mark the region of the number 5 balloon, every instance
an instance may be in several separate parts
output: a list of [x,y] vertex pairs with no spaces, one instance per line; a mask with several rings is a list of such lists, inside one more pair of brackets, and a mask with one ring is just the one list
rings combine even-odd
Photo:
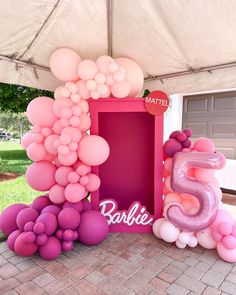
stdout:
[[187,175],[187,171],[191,168],[221,169],[225,164],[225,159],[223,155],[219,153],[201,152],[193,152],[189,153],[183,152],[179,152],[174,156],[171,180],[171,186],[174,191],[181,193],[193,194],[199,200],[200,206],[199,211],[193,215],[186,214],[181,207],[176,204],[171,205],[167,210],[167,219],[180,228],[189,231],[198,231],[207,227],[215,220],[218,204],[217,196],[211,187],[205,183],[194,180]]

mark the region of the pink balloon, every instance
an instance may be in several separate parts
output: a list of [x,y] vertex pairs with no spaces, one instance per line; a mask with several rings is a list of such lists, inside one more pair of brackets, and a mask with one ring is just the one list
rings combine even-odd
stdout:
[[55,134],[61,134],[61,132],[63,128],[60,123],[60,120],[59,120],[55,121],[55,123],[53,125],[53,130]]
[[70,135],[71,139],[75,142],[79,142],[81,138],[82,135],[79,129],[75,127],[69,126],[70,127],[65,127],[62,131],[61,135],[63,136],[66,135]]
[[216,219],[215,217],[214,223],[210,226],[213,228],[217,228],[220,223],[222,222],[226,222],[232,224],[230,225],[234,225],[235,221],[233,217],[230,214],[230,213],[223,209],[219,209],[218,211],[217,209]]
[[81,110],[82,112],[87,113],[89,112],[89,105],[87,101],[85,100],[81,100],[77,105]]
[[166,204],[177,203],[181,203],[182,200],[180,195],[178,193],[172,192],[173,193],[169,193],[165,196],[164,200],[165,206]]
[[230,235],[226,236],[225,236],[222,241],[222,242],[225,248],[226,247],[227,249],[231,249],[231,250],[235,248],[236,248],[236,238],[234,236]]
[[63,166],[60,167],[56,170],[55,177],[57,183],[63,186],[65,186],[69,183],[68,179],[68,175],[75,170],[72,169],[74,168]]
[[31,133],[26,133],[21,139],[21,144],[24,149],[28,149],[26,148],[33,142],[32,135]]
[[70,92],[68,88],[67,90],[67,88],[63,86],[60,86],[56,88],[54,92],[54,96],[55,100],[62,98],[68,98],[70,96]]
[[129,82],[125,80],[123,81],[114,83],[111,87],[111,91],[114,97],[120,98],[124,98],[128,96],[129,96],[130,92],[131,92],[131,88]]
[[198,240],[198,242],[203,248],[208,249],[212,249],[216,248],[217,243],[216,242],[213,238],[211,229],[207,228],[202,230],[198,232],[197,232],[196,236]]
[[167,242],[175,242],[178,238],[180,231],[176,226],[172,224],[168,221],[164,221],[160,226],[159,230],[159,234],[162,239]]
[[78,155],[81,161],[82,161],[86,164],[93,166],[96,166],[101,164],[105,162],[109,156],[110,151],[108,143],[102,137],[95,135],[91,135],[83,138],[79,143]]
[[28,168],[26,172],[26,180],[30,187],[31,187],[36,190],[41,191],[48,191],[55,183],[55,178],[56,166],[53,164],[49,162],[43,161],[39,162],[36,162],[31,164]]
[[14,251],[14,245],[16,240],[21,233],[21,231],[20,230],[16,230],[14,231],[8,236],[7,240],[7,244],[10,249],[10,250]]
[[83,113],[82,113],[80,117],[79,129],[83,132],[89,130],[91,126],[91,120],[89,116],[87,115],[89,114]]
[[92,174],[88,174],[89,181],[87,185],[85,187],[87,191],[92,192],[97,191],[100,186],[101,182],[99,177],[97,175],[90,173]]
[[171,177],[169,176],[165,178],[167,179],[164,180],[164,184],[166,188],[168,191],[169,192],[173,192],[173,190],[171,186]]
[[75,163],[76,163],[78,157],[77,156],[76,152],[74,151],[70,151],[68,155],[64,156],[60,154],[58,157],[58,159],[62,165],[66,166],[70,166],[74,164]]
[[59,139],[59,136],[55,134],[53,134],[49,136],[45,139],[44,144],[44,146],[47,152],[51,153],[49,154],[57,155],[58,153],[57,149],[54,145],[55,141]]
[[34,243],[32,243],[28,244],[24,242],[23,238],[25,233],[21,233],[16,239],[14,245],[14,249],[17,255],[25,257],[30,256],[37,252],[38,246]]
[[219,256],[224,260],[228,262],[236,262],[236,248],[232,249],[228,249],[222,244],[224,243],[218,243],[217,246],[217,251]]
[[63,116],[62,115],[62,110],[66,108],[71,108],[73,105],[73,101],[72,103],[71,99],[65,98],[61,98],[59,99],[55,101],[54,100],[53,109],[54,113],[59,117]]
[[89,91],[86,87],[86,83],[84,81],[80,80],[81,81],[77,82],[78,88],[78,93],[82,99],[88,99],[90,95],[89,92]]
[[155,236],[161,239],[161,236],[159,234],[160,227],[162,223],[167,219],[164,218],[160,218],[156,220],[153,224],[152,229]]
[[28,104],[27,111],[27,116],[30,122],[34,125],[38,125],[48,127],[52,127],[57,118],[54,112],[53,113],[53,108],[54,100],[48,97],[47,97],[41,96],[43,97],[38,97],[34,99]]
[[200,208],[197,214],[193,215],[189,215],[184,212],[178,205],[173,205],[168,208],[167,212],[167,216],[170,221],[174,224],[181,228],[191,232],[200,230],[205,228],[212,224],[216,217],[218,202],[217,197],[215,193],[210,186],[206,185],[201,182],[194,181],[187,176],[187,170],[193,167],[196,168],[220,169],[222,158],[220,154],[214,153],[194,152],[188,153],[180,152],[175,155],[173,161],[173,165],[171,183],[171,187],[177,192],[182,193],[186,193],[194,195],[199,200]]
[[82,202],[73,203],[66,201],[65,202],[63,205],[63,209],[66,208],[70,207],[76,209],[80,214],[83,209],[83,205]]
[[71,183],[69,184],[68,184],[65,190],[65,196],[66,200],[72,203],[75,203],[80,201],[84,198],[86,197],[86,192],[84,186],[78,183],[77,184]]
[[76,172],[71,172],[68,176],[68,181],[71,183],[77,183],[79,181],[80,177]]
[[58,223],[61,229],[68,229],[75,230],[78,226],[80,222],[80,215],[78,211],[74,208],[70,207],[66,207],[68,208],[65,208],[59,213],[58,218]]
[[43,245],[39,247],[39,254],[41,257],[42,258],[46,260],[52,260],[58,258],[60,255],[62,250],[61,243],[56,237],[52,236],[53,237],[49,237],[46,243]]
[[194,177],[199,181],[201,181],[207,183],[212,181],[213,179],[214,181],[214,171],[208,169],[200,168],[196,168],[194,172]]
[[172,158],[167,158],[164,162],[164,169],[170,174],[171,174],[172,168]]
[[28,146],[27,151],[27,156],[33,161],[41,161],[45,158],[47,153],[45,149],[43,144],[39,143],[32,143]]
[[50,57],[50,62],[49,60],[50,68],[54,76],[60,80],[64,81],[68,81],[75,80],[78,78],[77,69],[78,66],[81,61],[81,59],[79,55],[73,50],[69,48],[60,48],[56,50],[55,50]]
[[26,209],[22,209],[18,214],[16,219],[16,223],[19,229],[22,231],[24,230],[24,226],[29,222],[33,221],[33,222],[38,218],[39,214],[35,209],[31,208],[24,208]]
[[47,234],[49,236],[53,234],[56,231],[57,227],[57,219],[55,215],[51,213],[47,212],[48,213],[41,213],[41,215],[37,218],[36,222],[39,223],[41,223],[45,225],[45,234]]
[[131,59],[127,58],[116,58],[115,60],[117,64],[121,67],[125,69],[125,80],[129,82],[130,88],[129,96],[132,97],[134,97],[138,95],[141,91],[143,87],[144,79],[144,75],[142,70],[139,64]]
[[214,144],[212,140],[208,138],[204,137],[199,137],[201,138],[198,138],[195,142],[193,146],[193,149],[200,152],[214,152]]
[[98,71],[98,67],[97,67],[96,63],[91,60],[85,60],[81,61],[78,67],[77,72],[80,79],[86,81],[94,78]]
[[231,224],[227,222],[221,222],[220,224],[219,222],[218,228],[218,232],[222,235],[230,235],[232,232],[233,228]]
[[105,55],[101,56],[96,60],[97,67],[98,65],[99,72],[103,73],[104,74],[108,74],[109,72],[109,63],[114,63],[114,59],[112,57]]
[[40,213],[46,206],[51,205],[51,201],[49,200],[48,195],[42,195],[44,196],[39,196],[33,200],[32,204],[31,205],[32,208],[36,210]]
[[64,202],[65,200],[65,195],[64,193],[65,189],[64,187],[59,185],[60,184],[56,184],[52,186],[49,192],[49,199],[55,204],[60,204]]

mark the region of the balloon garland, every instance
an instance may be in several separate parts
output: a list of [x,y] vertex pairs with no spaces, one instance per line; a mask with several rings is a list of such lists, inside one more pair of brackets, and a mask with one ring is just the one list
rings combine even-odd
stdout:
[[189,128],[182,131],[173,131],[163,147],[164,155],[163,175],[164,177],[164,217],[155,221],[153,225],[153,233],[159,238],[171,243],[175,243],[178,248],[182,249],[187,246],[195,248],[198,244],[207,249],[216,249],[221,258],[229,262],[236,262],[236,222],[228,212],[223,208],[221,200],[222,194],[217,180],[214,175],[214,169],[220,169],[224,167],[225,163],[225,159],[223,155],[214,151],[214,144],[209,138],[199,138],[192,144],[190,139],[192,132]]

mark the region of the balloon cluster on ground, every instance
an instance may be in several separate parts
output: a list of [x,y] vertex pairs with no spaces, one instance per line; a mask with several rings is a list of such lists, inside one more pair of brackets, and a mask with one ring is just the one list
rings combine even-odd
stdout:
[[[182,249],[187,246],[195,248],[198,244],[207,249],[216,249],[220,257],[229,262],[236,262],[236,222],[228,212],[224,209],[221,201],[222,195],[218,182],[214,174],[214,169],[221,169],[225,164],[225,159],[223,155],[215,152],[213,142],[207,138],[199,138],[192,144],[190,139],[192,132],[189,128],[182,131],[173,131],[164,145],[164,161],[163,170],[164,182],[163,186],[164,202],[164,210],[163,217],[155,221],[153,225],[153,231],[156,236],[166,242],[175,243],[178,248]],[[172,219],[171,210],[176,214],[175,219]],[[188,181],[193,186],[189,189]],[[193,187],[199,188],[195,193]],[[209,210],[204,211],[210,204]],[[212,211],[212,218],[208,217]],[[207,197],[210,201],[207,203]],[[215,198],[216,202],[212,202]]]
[[95,245],[101,243],[107,236],[109,229],[106,218],[98,211],[92,210],[89,201],[86,199],[76,203],[71,203],[67,201],[60,205],[56,205],[51,202],[47,195],[37,197],[31,205],[17,204],[11,205],[5,209],[0,216],[0,228],[2,232],[8,235],[7,244],[10,249],[20,256],[30,256],[37,252],[43,259],[50,260],[55,259],[60,255],[62,251],[69,251],[73,249],[75,240],[85,245]]

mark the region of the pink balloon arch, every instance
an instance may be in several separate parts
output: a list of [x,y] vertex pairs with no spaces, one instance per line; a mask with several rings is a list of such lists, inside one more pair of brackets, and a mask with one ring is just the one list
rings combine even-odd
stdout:
[[[22,138],[22,145],[33,162],[28,168],[26,174],[26,179],[29,186],[38,191],[44,191],[45,195],[37,197],[30,205],[14,204],[6,208],[0,215],[0,228],[8,237],[7,244],[11,250],[22,256],[30,256],[37,252],[44,259],[50,260],[58,257],[62,251],[69,251],[73,249],[74,240],[86,245],[95,245],[103,241],[107,236],[109,229],[107,221],[99,211],[92,210],[87,197],[89,193],[98,190],[100,183],[99,177],[92,172],[92,167],[100,165],[108,159],[110,150],[107,141],[100,136],[88,134],[91,124],[89,112],[88,98],[95,99],[111,97],[117,98],[134,97],[138,95],[142,89],[144,80],[142,69],[135,61],[127,58],[114,58],[107,56],[100,56],[96,61],[88,60],[82,60],[74,50],[67,48],[60,48],[52,53],[50,60],[50,68],[55,77],[64,82],[64,85],[58,87],[54,93],[54,99],[47,97],[38,97],[31,101],[27,108],[27,116],[32,125],[32,131]],[[164,179],[164,216],[153,223],[153,232],[159,238],[167,242],[174,243],[180,248],[201,246],[208,249],[216,248],[221,258],[230,262],[236,262],[236,223],[229,213],[223,209],[221,201],[222,195],[218,182],[214,175],[214,170],[222,168],[225,164],[224,156],[219,153],[215,153],[213,142],[206,138],[200,138],[192,145],[191,140],[192,133],[190,129],[173,132],[163,147],[164,155],[163,175]]]

